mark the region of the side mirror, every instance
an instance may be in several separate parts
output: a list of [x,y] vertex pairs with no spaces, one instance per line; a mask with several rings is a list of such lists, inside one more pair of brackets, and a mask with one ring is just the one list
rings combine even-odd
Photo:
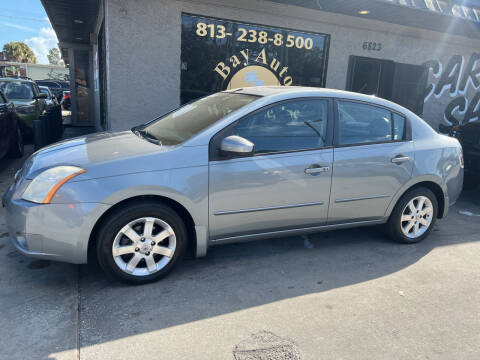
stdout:
[[41,93],[37,95],[36,98],[37,99],[47,99],[48,97],[48,95],[44,93]]
[[225,156],[232,157],[241,157],[252,156],[254,149],[254,144],[248,140],[239,136],[234,135],[226,137],[222,141],[220,147],[220,153]]

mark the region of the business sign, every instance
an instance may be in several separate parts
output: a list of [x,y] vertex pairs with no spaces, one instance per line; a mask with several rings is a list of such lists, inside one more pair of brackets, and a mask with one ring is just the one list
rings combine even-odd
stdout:
[[26,65],[16,64],[1,64],[0,67],[0,77],[21,78],[26,78],[27,76]]
[[222,90],[263,85],[296,85],[325,87],[329,42],[329,35],[229,21],[192,15],[182,14],[181,71],[181,102],[184,103],[196,98]]

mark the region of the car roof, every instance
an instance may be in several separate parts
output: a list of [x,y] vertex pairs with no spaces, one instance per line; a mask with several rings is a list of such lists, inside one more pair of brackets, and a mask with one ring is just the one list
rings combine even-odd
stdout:
[[292,86],[256,86],[254,87],[241,88],[225,91],[228,92],[246,94],[264,97],[279,97],[287,96],[290,98],[306,96],[332,97],[365,102],[382,106],[404,113],[411,113],[409,110],[393,102],[377,97],[374,95],[369,95],[353,92],[327,88]]
[[25,79],[17,78],[0,78],[0,81],[16,81],[28,83],[32,83],[33,81]]

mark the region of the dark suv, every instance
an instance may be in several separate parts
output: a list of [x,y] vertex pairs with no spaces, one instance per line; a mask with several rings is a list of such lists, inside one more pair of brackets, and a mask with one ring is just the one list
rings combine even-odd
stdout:
[[65,90],[69,90],[69,82],[58,80],[54,80],[49,79],[45,80],[36,80],[35,82],[40,86],[45,86],[49,87],[51,91],[55,94],[59,103],[62,100],[63,94]]
[[33,134],[33,120],[39,119],[40,115],[44,114],[46,110],[46,101],[47,95],[40,92],[37,84],[30,80],[11,78],[0,78],[0,89],[8,99],[14,103],[17,113],[27,126],[27,137],[30,138]]
[[0,91],[0,159],[6,155],[9,155],[13,157],[20,157],[24,155],[23,132],[24,124],[17,114],[13,102],[8,100],[2,91]]
[[463,147],[464,160],[465,164],[465,175],[464,188],[474,188],[480,184],[480,120],[477,120],[464,124],[452,126],[448,126],[441,124],[439,127],[440,132],[447,134],[458,139]]

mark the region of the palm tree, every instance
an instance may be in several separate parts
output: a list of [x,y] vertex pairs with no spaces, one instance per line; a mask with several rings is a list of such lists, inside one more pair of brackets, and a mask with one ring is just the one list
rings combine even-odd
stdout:
[[36,63],[36,58],[33,52],[28,45],[23,42],[12,42],[4,44],[3,49],[4,56],[6,57],[7,61],[17,62],[24,63]]

